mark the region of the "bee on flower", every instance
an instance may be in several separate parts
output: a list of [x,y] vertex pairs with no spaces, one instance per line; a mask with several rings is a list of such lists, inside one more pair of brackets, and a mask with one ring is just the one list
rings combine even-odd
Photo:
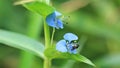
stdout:
[[61,52],[67,52],[71,54],[76,54],[77,53],[77,49],[79,46],[78,42],[78,38],[75,34],[71,33],[66,33],[63,37],[65,38],[61,40],[56,44],[56,50],[57,50]]

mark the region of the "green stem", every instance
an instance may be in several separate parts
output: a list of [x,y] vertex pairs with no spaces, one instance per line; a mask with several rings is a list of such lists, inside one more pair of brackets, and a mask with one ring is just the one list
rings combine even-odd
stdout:
[[53,44],[53,40],[55,32],[55,28],[53,26],[53,30],[51,38],[51,46]]
[[51,59],[50,59],[46,57],[44,60],[44,68],[51,68]]
[[[29,15],[30,17],[28,26],[28,30],[27,35],[32,38],[37,39],[38,38],[40,33],[42,29],[42,17],[39,15],[34,13],[30,13]],[[34,60],[34,55],[31,54],[31,53],[23,51],[22,54],[20,62],[20,64],[19,68],[31,68],[32,66],[32,64]]]
[[[45,47],[46,49],[50,47],[50,35],[49,28],[45,20],[44,21],[44,29],[45,41]],[[50,68],[51,66],[51,59],[50,59],[47,57],[45,57],[44,62],[44,68]],[[45,3],[49,5],[50,1],[51,0],[44,0]]]
[[45,41],[45,47],[46,49],[49,48],[50,44],[50,33],[49,28],[46,22],[44,22],[44,29]]
[[[44,29],[45,41],[45,47],[46,49],[50,47],[50,37],[49,28],[47,24],[46,23],[45,21],[44,24]],[[51,66],[51,60],[47,57],[45,57],[44,62],[44,68],[50,68]]]

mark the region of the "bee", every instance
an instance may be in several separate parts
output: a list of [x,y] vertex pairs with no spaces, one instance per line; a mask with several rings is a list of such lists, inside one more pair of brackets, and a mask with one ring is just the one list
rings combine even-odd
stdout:
[[69,49],[70,45],[72,47],[71,50],[74,50],[78,48],[79,46],[79,44],[77,40],[74,40],[70,42],[67,40],[66,41],[66,46],[69,52],[70,47]]
[[69,43],[72,45],[72,50],[77,49],[79,46],[79,42],[78,44],[77,40],[74,40]]

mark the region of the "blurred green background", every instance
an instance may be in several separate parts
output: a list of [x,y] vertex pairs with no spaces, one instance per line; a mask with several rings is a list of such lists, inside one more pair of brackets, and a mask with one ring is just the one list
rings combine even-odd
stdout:
[[[120,0],[52,0],[51,3],[54,7],[65,15],[71,17],[67,21],[68,24],[64,24],[64,29],[60,30],[56,30],[55,36],[54,38],[54,42],[56,42],[60,40],[66,32],[70,32],[74,33],[79,36],[80,45],[79,49],[81,54],[85,56],[91,60],[96,66],[95,68],[115,68],[120,68]],[[29,26],[29,22],[31,22],[33,18],[32,14],[34,14],[20,5],[15,6],[15,5],[12,4],[17,1],[15,0],[0,0],[0,29],[2,29],[23,34],[27,36]],[[0,68],[19,68],[19,64],[21,59],[21,55],[23,54],[21,50],[14,48],[8,46],[3,44],[0,44]],[[53,60],[53,67],[51,68],[93,68],[95,67],[90,66],[86,64],[71,60],[59,59],[55,59],[57,60]],[[42,63],[44,61],[36,56],[32,59],[33,61],[31,65],[31,68],[41,68],[43,67]],[[44,40],[43,25],[44,24],[40,24],[40,29],[41,29],[37,38],[37,39],[43,43],[44,43]],[[40,16],[40,22],[42,23],[42,19]],[[35,17],[39,18],[36,16],[34,16],[35,19]],[[31,33],[32,35],[32,30]]]

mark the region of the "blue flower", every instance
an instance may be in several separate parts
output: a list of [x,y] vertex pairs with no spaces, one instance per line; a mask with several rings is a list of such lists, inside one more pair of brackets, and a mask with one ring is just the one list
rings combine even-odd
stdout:
[[69,52],[71,54],[76,54],[77,52],[77,50],[76,50],[78,47],[79,46],[77,41],[78,39],[78,38],[75,34],[71,33],[67,33],[64,35],[64,39],[59,41],[56,45],[56,50],[60,51],[61,52]]
[[62,15],[62,14],[56,11],[46,17],[46,21],[48,25],[57,29],[62,29],[63,27],[63,23],[62,22],[58,17]]

